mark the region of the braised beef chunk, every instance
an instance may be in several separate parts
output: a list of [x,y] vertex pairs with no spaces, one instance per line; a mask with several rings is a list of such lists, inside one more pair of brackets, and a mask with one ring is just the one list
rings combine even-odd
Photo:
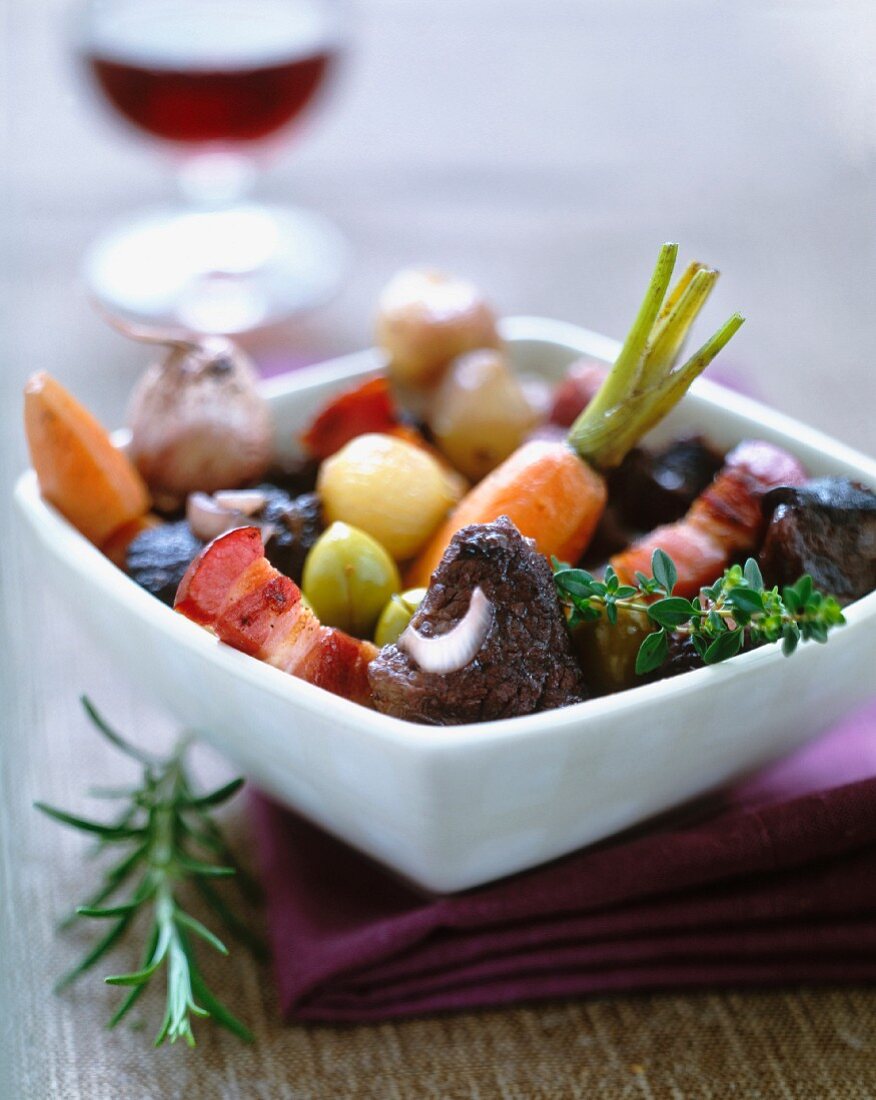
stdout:
[[396,644],[384,647],[368,669],[375,707],[383,713],[426,724],[447,725],[511,717],[568,705],[586,698],[587,694],[580,669],[575,661],[548,562],[505,516],[493,523],[466,527],[456,534],[433,576],[428,592],[410,624],[424,637],[441,635],[452,629],[467,612],[474,589],[480,587],[492,606],[491,626],[475,659],[457,671],[441,674],[426,672]]
[[708,446],[701,437],[694,436],[675,440],[660,450],[648,451],[638,448],[631,450],[619,467],[608,475],[609,500],[607,506],[581,564],[590,570],[600,567],[613,555],[623,550],[645,532],[661,525],[674,522],[684,516],[695,500],[712,481],[723,465],[723,456]]
[[265,540],[265,555],[274,567],[297,583],[301,583],[304,561],[308,552],[317,540],[322,530],[322,523],[320,499],[316,493],[306,493],[292,498],[280,488],[270,484],[261,484],[257,489],[267,496],[266,506],[255,517],[258,523],[270,525],[271,533]]
[[763,501],[764,512],[771,518],[760,556],[761,570],[768,585],[791,585],[805,572],[812,576],[815,586],[833,595],[844,605],[876,589],[876,493],[846,478],[835,477],[811,480],[799,487],[780,487],[766,494]]
[[259,486],[260,490],[267,488],[277,488],[282,490],[289,496],[293,498],[306,493],[312,492],[315,488],[320,464],[317,460],[309,457],[285,460],[282,465],[273,466],[266,475],[265,479],[267,486],[263,485]]
[[666,661],[655,670],[637,677],[636,684],[652,683],[664,679],[698,668],[705,667],[703,660],[699,655],[689,636],[681,635],[670,632],[668,637],[669,653]]
[[[263,509],[248,521],[269,527],[271,533],[265,539],[266,556],[274,567],[300,585],[305,556],[322,532],[320,499],[316,493],[307,493],[293,498],[275,485],[266,483],[257,487],[266,496],[266,503]],[[172,607],[178,586],[188,566],[205,544],[192,533],[187,520],[181,519],[144,530],[127,547],[125,568],[133,580]]]
[[723,465],[723,456],[710,448],[702,438],[695,436],[676,440],[663,449],[652,452],[634,448],[609,479],[610,498],[625,522],[636,530],[644,531],[681,518],[713,479]]
[[186,520],[180,520],[144,530],[131,541],[126,552],[126,570],[135,581],[168,605],[172,607],[178,586],[189,564],[205,544],[192,533]]

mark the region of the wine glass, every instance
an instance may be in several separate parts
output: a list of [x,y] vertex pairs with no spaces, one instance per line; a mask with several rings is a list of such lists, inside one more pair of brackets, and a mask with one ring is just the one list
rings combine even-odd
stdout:
[[312,104],[334,66],[340,49],[342,6],[338,0],[88,0],[76,31],[76,49],[101,95],[132,128],[157,140],[176,163],[181,193],[178,203],[140,212],[115,225],[90,247],[83,266],[92,293],[110,310],[156,326],[179,325],[195,331],[240,332],[276,321],[324,300],[336,288],[347,265],[347,245],[338,230],[322,216],[302,209],[251,202],[245,197],[263,159]]

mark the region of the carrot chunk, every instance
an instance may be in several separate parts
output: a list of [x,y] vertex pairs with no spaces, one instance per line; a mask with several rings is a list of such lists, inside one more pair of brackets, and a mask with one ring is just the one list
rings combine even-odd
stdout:
[[150,507],[149,493],[139,473],[125,454],[114,446],[102,425],[56,379],[41,371],[29,380],[24,391],[24,409],[25,429],[32,463],[37,475],[43,497],[51,503],[84,535],[97,546],[102,546],[120,528],[144,515]]
[[409,587],[427,586],[433,572],[454,534],[467,525],[489,523],[505,514],[524,535],[534,540],[538,549],[547,556],[555,555],[563,561],[576,562],[589,542],[603,512],[606,500],[606,487],[602,476],[579,458],[566,443],[535,441],[523,445],[465,496],[410,568],[405,581]]

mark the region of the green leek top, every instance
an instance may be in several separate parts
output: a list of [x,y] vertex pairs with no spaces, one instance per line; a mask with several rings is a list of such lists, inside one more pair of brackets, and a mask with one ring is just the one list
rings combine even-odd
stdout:
[[718,272],[694,261],[690,264],[667,297],[678,250],[677,243],[663,244],[645,298],[615,362],[599,390],[569,430],[568,442],[586,462],[600,470],[618,466],[631,448],[675,406],[692,383],[733,336],[745,319],[735,312],[713,336],[678,368],[675,364],[689,330],[717,280]]

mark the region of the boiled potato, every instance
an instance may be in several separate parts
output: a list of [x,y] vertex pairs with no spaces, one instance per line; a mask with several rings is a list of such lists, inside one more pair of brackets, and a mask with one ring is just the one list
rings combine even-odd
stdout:
[[480,480],[517,449],[543,415],[532,403],[500,351],[484,349],[461,356],[455,360],[433,398],[429,420],[437,445],[455,467],[472,480]]
[[416,389],[430,386],[438,381],[451,360],[464,352],[478,348],[499,346],[495,315],[479,290],[472,284],[457,277],[427,269],[407,269],[398,273],[388,284],[380,297],[377,320],[377,342],[387,355],[390,377],[400,386]]
[[429,539],[460,495],[459,482],[432,456],[422,449],[402,439],[378,433],[370,433],[355,438],[321,464],[317,487],[322,499],[324,516],[328,523],[339,521],[353,525],[372,536],[399,562],[413,557]]

